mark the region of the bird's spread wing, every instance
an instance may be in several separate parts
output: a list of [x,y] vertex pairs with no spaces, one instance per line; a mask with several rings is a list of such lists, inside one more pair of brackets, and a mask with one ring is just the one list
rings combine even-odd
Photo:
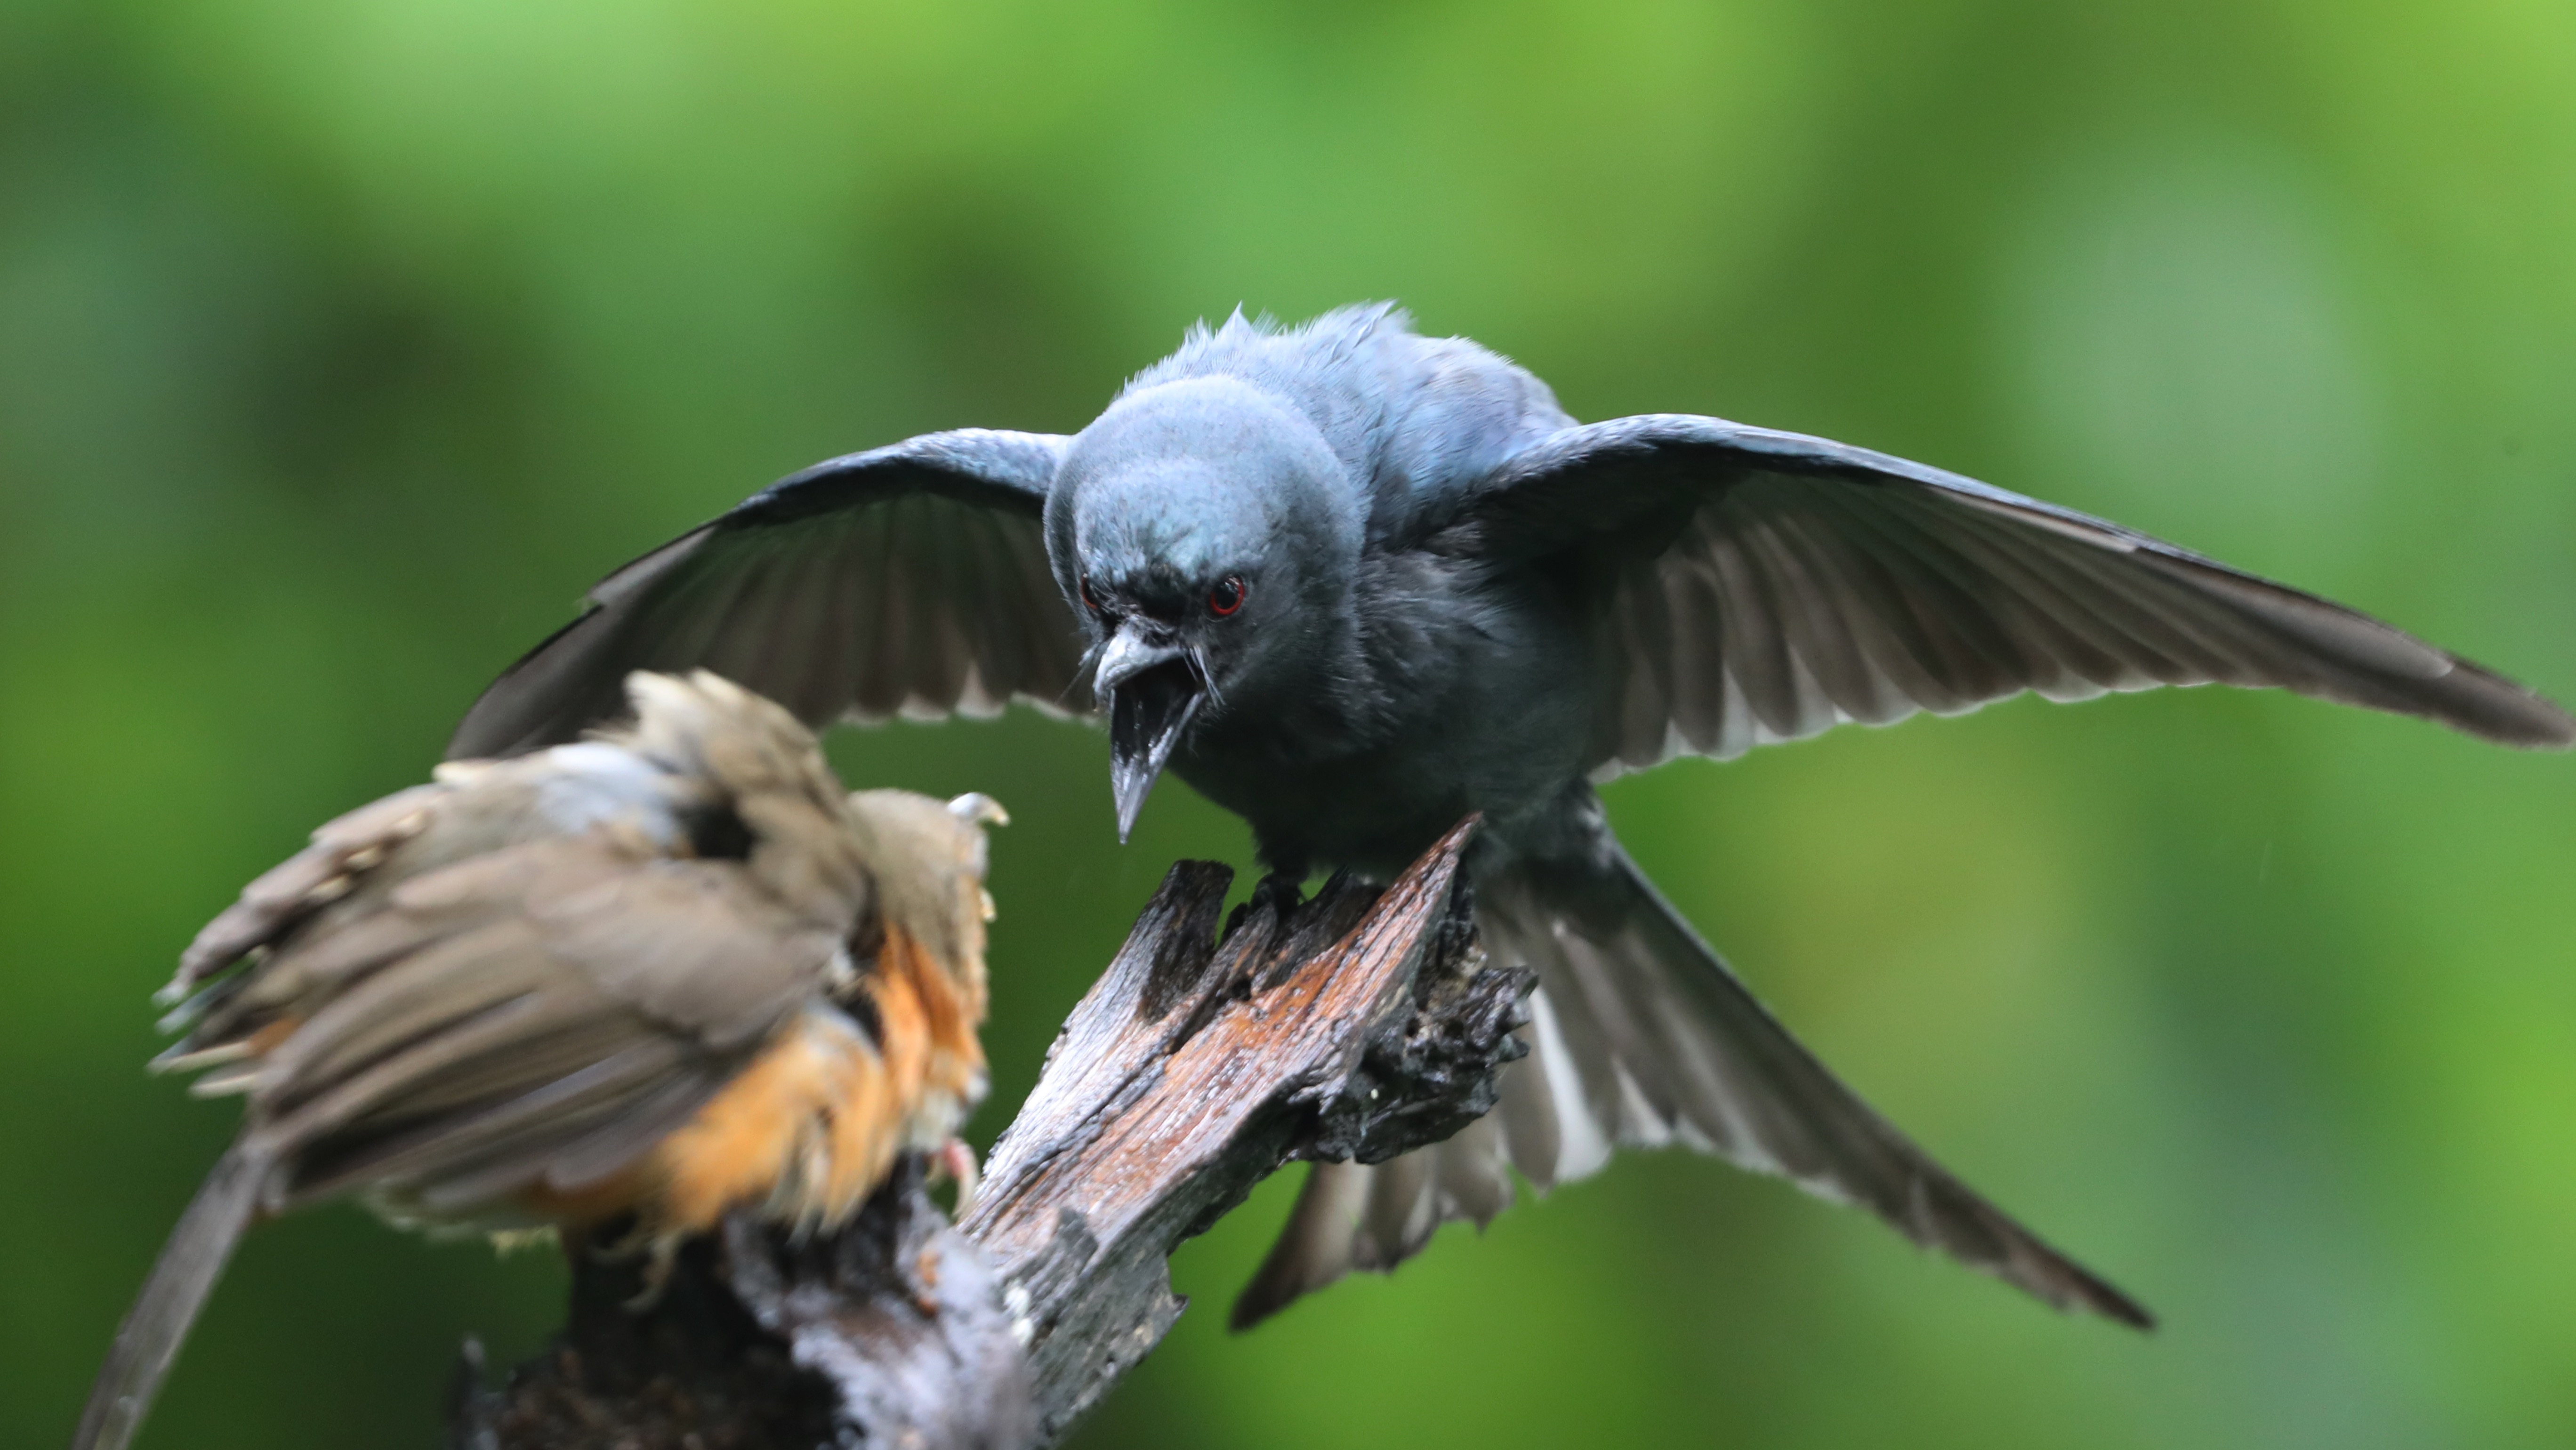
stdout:
[[2173,683],[2272,686],[2343,703],[2426,717],[2479,737],[2526,747],[2576,743],[2576,719],[2507,679],[2350,609],[2234,569],[2120,526],[1883,453],[1691,415],[1648,415],[1565,429],[1515,456],[1480,493],[1455,535],[1459,546],[1504,563],[1563,563],[1605,594],[1598,617],[1605,673],[1592,759],[1604,771],[1645,767],[1679,752],[1729,757],[1757,744],[1803,737],[1845,720],[1884,723],[1924,710],[1951,714],[2027,690],[2064,700]]
[[1447,1141],[1377,1165],[1318,1163],[1276,1248],[1234,1311],[1238,1328],[1352,1269],[1386,1270],[1421,1249],[1441,1222],[1464,1217],[1482,1223],[1511,1202],[1513,1166],[1541,1189],[1598,1171],[1614,1146],[1686,1145],[1755,1171],[1785,1176],[1818,1196],[1868,1209],[1910,1238],[2068,1310],[2083,1310],[2142,1327],[2152,1321],[2141,1306],[2031,1233],[1952,1174],[1867,1105],[1786,1031],[1645,880],[1604,832],[1591,859],[1514,863],[1477,882],[1477,921],[1493,959],[1526,964],[1538,972],[1528,1057],[1505,1068],[1497,1109]]
[[514,665],[477,700],[449,746],[452,759],[507,755],[570,739],[622,710],[622,683],[629,670],[705,668],[779,701],[807,723],[993,713],[1015,698],[1055,711],[1088,706],[1073,696],[1082,649],[1077,624],[1050,575],[1041,530],[1042,504],[1068,441],[1057,435],[961,429],[821,463],[762,491],[728,513],[627,565],[592,590],[587,611]]
[[[2576,742],[2576,720],[2512,682],[2369,618],[2101,520],[1868,450],[1701,417],[1662,414],[1567,428],[1517,454],[1429,544],[1506,570],[1529,567],[1592,594],[1603,673],[1591,762],[1604,771],[1642,767],[1681,752],[1726,756],[1850,720],[1884,723],[1924,710],[1958,712],[2029,689],[2062,700],[2170,683],[2268,686],[2432,719],[2481,737],[2532,747]],[[2057,1304],[2144,1324],[2144,1310],[2013,1222],[1906,1139],[1794,1041],[1618,852],[1603,831],[1598,861],[1517,863],[1479,884],[1478,920],[1490,951],[1538,970],[1529,1058],[1506,1068],[1497,1110],[1447,1142],[1379,1165],[1318,1164],[1275,1250],[1235,1311],[1240,1325],[1350,1270],[1392,1268],[1450,1218],[1486,1219],[1509,1203],[1514,1166],[1541,1188],[1596,1171],[1615,1145],[1685,1144],[1873,1211],[1904,1233]]]

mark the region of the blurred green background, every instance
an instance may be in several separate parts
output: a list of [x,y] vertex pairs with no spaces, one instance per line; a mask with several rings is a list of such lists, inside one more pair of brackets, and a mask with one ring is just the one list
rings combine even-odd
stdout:
[[[2576,10],[2554,0],[1418,4],[914,4],[813,0],[0,0],[0,1380],[0,1444],[61,1443],[126,1299],[234,1115],[143,1077],[154,987],[193,928],[323,817],[422,776],[467,700],[607,568],[809,460],[951,425],[1074,429],[1196,317],[1391,296],[1534,367],[1580,416],[1690,409],[1838,436],[2093,510],[2379,612],[2568,699],[2576,683]],[[1294,1193],[1286,1174],[1176,1262],[1200,1306],[1086,1432],[1085,1445],[2566,1446],[2576,1434],[2576,760],[2508,754],[2418,725],[2275,696],[2197,692],[1994,709],[1628,778],[1610,796],[1634,852],[1811,1044],[1960,1172],[2166,1315],[2154,1338],[2059,1318],[1852,1215],[1701,1159],[1647,1154],[1232,1339],[1219,1320]],[[399,1237],[344,1207],[261,1230],[216,1295],[145,1445],[432,1447],[442,1383],[468,1329],[514,1360],[556,1322],[557,1264]],[[844,733],[835,754],[853,782],[992,791],[1018,816],[996,848],[997,1130],[1062,1016],[1173,856],[1245,856],[1241,829],[1168,783],[1131,848],[1113,847],[1101,738],[1022,714],[992,725]]]

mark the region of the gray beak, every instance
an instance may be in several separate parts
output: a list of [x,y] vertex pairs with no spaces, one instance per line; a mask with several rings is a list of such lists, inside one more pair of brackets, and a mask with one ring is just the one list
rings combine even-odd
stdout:
[[1095,670],[1095,690],[1109,704],[1112,783],[1121,843],[1126,842],[1147,795],[1167,763],[1178,738],[1200,704],[1204,690],[1201,672],[1190,652],[1178,644],[1147,640],[1132,620],[1122,625],[1103,651]]

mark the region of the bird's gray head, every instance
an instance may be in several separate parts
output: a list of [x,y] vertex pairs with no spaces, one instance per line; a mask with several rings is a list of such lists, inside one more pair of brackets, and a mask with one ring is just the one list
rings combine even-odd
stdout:
[[1110,716],[1113,781],[1122,839],[1183,734],[1234,712],[1270,708],[1286,692],[1309,686],[1312,668],[1342,635],[1364,527],[1360,492],[1316,426],[1292,405],[1236,377],[1202,376],[1155,384],[1125,395],[1074,440],[1045,515],[1051,567],[1094,644],[1094,686]]

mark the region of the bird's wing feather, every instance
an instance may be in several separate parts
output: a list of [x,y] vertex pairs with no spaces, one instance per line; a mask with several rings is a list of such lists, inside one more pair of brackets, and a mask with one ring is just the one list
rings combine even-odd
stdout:
[[[2514,683],[2367,617],[2101,520],[1879,453],[1705,418],[1664,414],[1565,429],[1516,454],[1428,544],[1502,570],[1528,568],[1592,593],[1603,673],[1592,762],[1606,773],[1687,752],[1727,756],[1851,720],[1884,723],[1924,710],[1954,713],[2029,689],[2061,700],[2174,683],[2268,686],[2435,720],[2505,744],[2560,747],[2576,741],[2576,720]],[[1235,1312],[1243,1324],[1354,1268],[1384,1269],[1417,1251],[1441,1221],[1487,1218],[1507,1201],[1507,1166],[1542,1188],[1596,1171],[1616,1145],[1684,1144],[1871,1210],[1911,1237],[2053,1302],[2143,1324],[2145,1311],[1989,1205],[1876,1114],[1779,1026],[1602,833],[1599,861],[1518,863],[1479,883],[1479,922],[1492,952],[1538,970],[1529,1058],[1506,1068],[1499,1107],[1465,1134],[1384,1165],[1318,1164],[1282,1238]]]
[[1560,564],[1601,592],[1596,647],[1606,662],[1592,760],[1605,773],[1648,766],[1679,752],[1730,757],[1756,744],[1804,737],[1845,720],[1882,724],[1924,710],[1951,714],[2027,690],[2066,700],[2171,683],[2278,687],[2334,701],[2429,718],[2479,737],[2527,747],[2576,744],[2576,719],[2514,682],[2352,610],[2093,517],[1870,450],[1691,415],[1649,415],[1563,429],[1506,463],[1454,527],[1454,544],[1501,563]]
[[475,858],[416,879],[367,921],[300,941],[268,966],[292,971],[299,956],[335,953],[339,934],[368,936],[359,971],[312,974],[334,985],[263,1063],[253,1089],[255,1132],[293,1167],[288,1191],[298,1200],[321,1197],[364,1179],[396,1198],[450,1214],[539,1180],[591,1180],[654,1142],[710,1096],[784,1017],[820,989],[841,946],[837,936],[788,917],[744,883],[734,863],[638,859],[591,838],[539,842]]
[[236,901],[207,924],[184,952],[177,972],[159,996],[172,1003],[235,964],[256,947],[271,944],[318,909],[347,894],[353,873],[378,860],[424,827],[449,787],[435,783],[407,788],[343,815],[312,832],[309,845],[249,883]]
[[479,698],[449,745],[451,759],[508,755],[569,739],[623,710],[622,683],[629,670],[706,668],[784,704],[806,723],[994,713],[1015,698],[1055,712],[1088,708],[1074,696],[1082,647],[1076,623],[1050,575],[1040,525],[1045,498],[1068,440],[1055,435],[960,429],[824,462],[771,486],[724,515],[628,564],[593,589],[585,612],[514,665]]
[[2061,1307],[2146,1326],[2152,1319],[2137,1303],[2039,1239],[1946,1170],[1845,1086],[1775,1020],[1603,833],[1592,859],[1514,863],[1477,881],[1478,925],[1495,960],[1527,964],[1538,972],[1528,1057],[1505,1068],[1498,1108],[1453,1139],[1379,1165],[1317,1164],[1284,1234],[1234,1312],[1239,1328],[1352,1269],[1388,1269],[1420,1249],[1443,1220],[1485,1221],[1511,1201],[1507,1167],[1516,1167],[1541,1190],[1598,1171],[1614,1146],[1689,1146],[1755,1171],[1785,1176],[1817,1196],[1866,1208],[1912,1239]]

